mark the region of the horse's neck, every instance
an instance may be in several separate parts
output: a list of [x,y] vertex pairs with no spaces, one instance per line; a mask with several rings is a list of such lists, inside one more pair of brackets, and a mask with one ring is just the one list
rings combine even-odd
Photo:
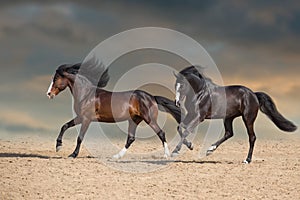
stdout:
[[194,79],[190,79],[189,81],[192,91],[188,92],[192,94],[191,95],[194,93],[196,95],[200,92],[205,89],[206,85],[205,81],[204,79],[200,79],[196,78],[198,79],[192,78]]
[[189,91],[186,97],[186,102],[190,102],[190,105],[187,106],[197,106],[202,103],[206,103],[209,100],[211,100],[213,91],[214,90],[219,86],[211,82],[204,79],[193,79],[193,82],[190,82],[190,83],[192,87],[191,91]]
[[84,77],[82,77],[78,76],[78,78],[77,76],[74,82],[73,80],[73,84],[70,85],[70,89],[72,94],[74,98],[74,102],[77,104],[82,102],[83,100],[87,99],[93,94],[95,94],[97,88],[89,81]]

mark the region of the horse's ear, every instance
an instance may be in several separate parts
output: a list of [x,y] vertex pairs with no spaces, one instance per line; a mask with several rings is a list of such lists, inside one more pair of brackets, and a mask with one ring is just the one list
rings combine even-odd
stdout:
[[63,76],[69,79],[75,79],[75,75],[71,73],[66,72],[65,70],[62,74]]
[[82,63],[77,63],[73,65],[72,66],[73,69],[78,71],[80,68]]
[[82,63],[78,63],[74,64],[68,64],[65,70],[63,70],[70,74],[77,74],[79,71],[81,64]]

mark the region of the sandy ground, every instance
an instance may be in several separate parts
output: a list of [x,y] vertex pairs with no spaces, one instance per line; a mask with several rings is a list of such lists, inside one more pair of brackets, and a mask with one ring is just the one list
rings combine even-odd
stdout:
[[[159,157],[143,155],[143,157],[136,157],[129,154],[117,162],[106,157],[95,157],[83,147],[77,159],[68,159],[67,157],[74,147],[74,140],[64,140],[64,150],[58,153],[54,152],[54,139],[25,138],[10,140],[0,140],[0,199],[285,199],[300,199],[300,140],[257,140],[253,161],[250,165],[242,164],[248,149],[248,144],[246,140],[231,140],[226,143],[210,156],[198,160],[199,146],[195,141],[196,148],[192,151],[187,151],[175,160],[171,159],[166,160]],[[116,168],[126,166],[130,168],[150,166],[159,167],[152,172],[138,173],[127,172]],[[160,145],[156,144],[152,145],[137,141],[130,150],[132,152],[156,148],[161,149]],[[121,145],[125,141],[120,141]]]

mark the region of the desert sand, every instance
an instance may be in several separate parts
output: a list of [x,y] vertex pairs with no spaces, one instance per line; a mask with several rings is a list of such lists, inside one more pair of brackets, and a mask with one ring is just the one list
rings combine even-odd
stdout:
[[[194,141],[196,148],[192,151],[187,151],[175,159],[144,155],[140,157],[131,156],[129,153],[119,161],[112,160],[108,157],[95,157],[83,146],[78,158],[68,160],[67,156],[73,151],[75,138],[65,139],[63,149],[59,152],[54,152],[55,138],[45,139],[30,137],[14,139],[0,139],[0,199],[300,199],[300,139],[274,140],[258,139],[256,145],[252,163],[247,165],[242,163],[246,156],[248,148],[248,140],[233,139],[220,146],[212,155],[201,159],[197,158],[201,144]],[[161,144],[137,141],[128,152],[137,152],[143,150],[161,149]],[[117,168],[128,165],[130,167],[160,166],[155,170],[141,173],[128,172]],[[120,147],[125,141],[119,141]]]

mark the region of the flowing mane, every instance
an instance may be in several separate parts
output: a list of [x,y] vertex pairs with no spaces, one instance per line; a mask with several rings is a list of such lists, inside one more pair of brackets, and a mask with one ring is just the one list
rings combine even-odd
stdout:
[[186,77],[191,74],[193,74],[197,76],[201,79],[204,79],[207,85],[208,84],[216,85],[211,79],[204,74],[204,70],[205,68],[201,66],[197,66],[191,65],[193,66],[190,66],[180,71],[179,74],[184,75],[182,76]]
[[[95,86],[102,88],[106,86],[110,78],[108,72],[108,68],[106,68],[102,62],[95,58],[92,58],[82,63],[70,64],[66,64],[60,65],[55,72],[61,76],[63,76],[63,73],[66,72],[70,74],[79,75],[80,75],[86,78]],[[54,77],[55,80],[58,77]]]

